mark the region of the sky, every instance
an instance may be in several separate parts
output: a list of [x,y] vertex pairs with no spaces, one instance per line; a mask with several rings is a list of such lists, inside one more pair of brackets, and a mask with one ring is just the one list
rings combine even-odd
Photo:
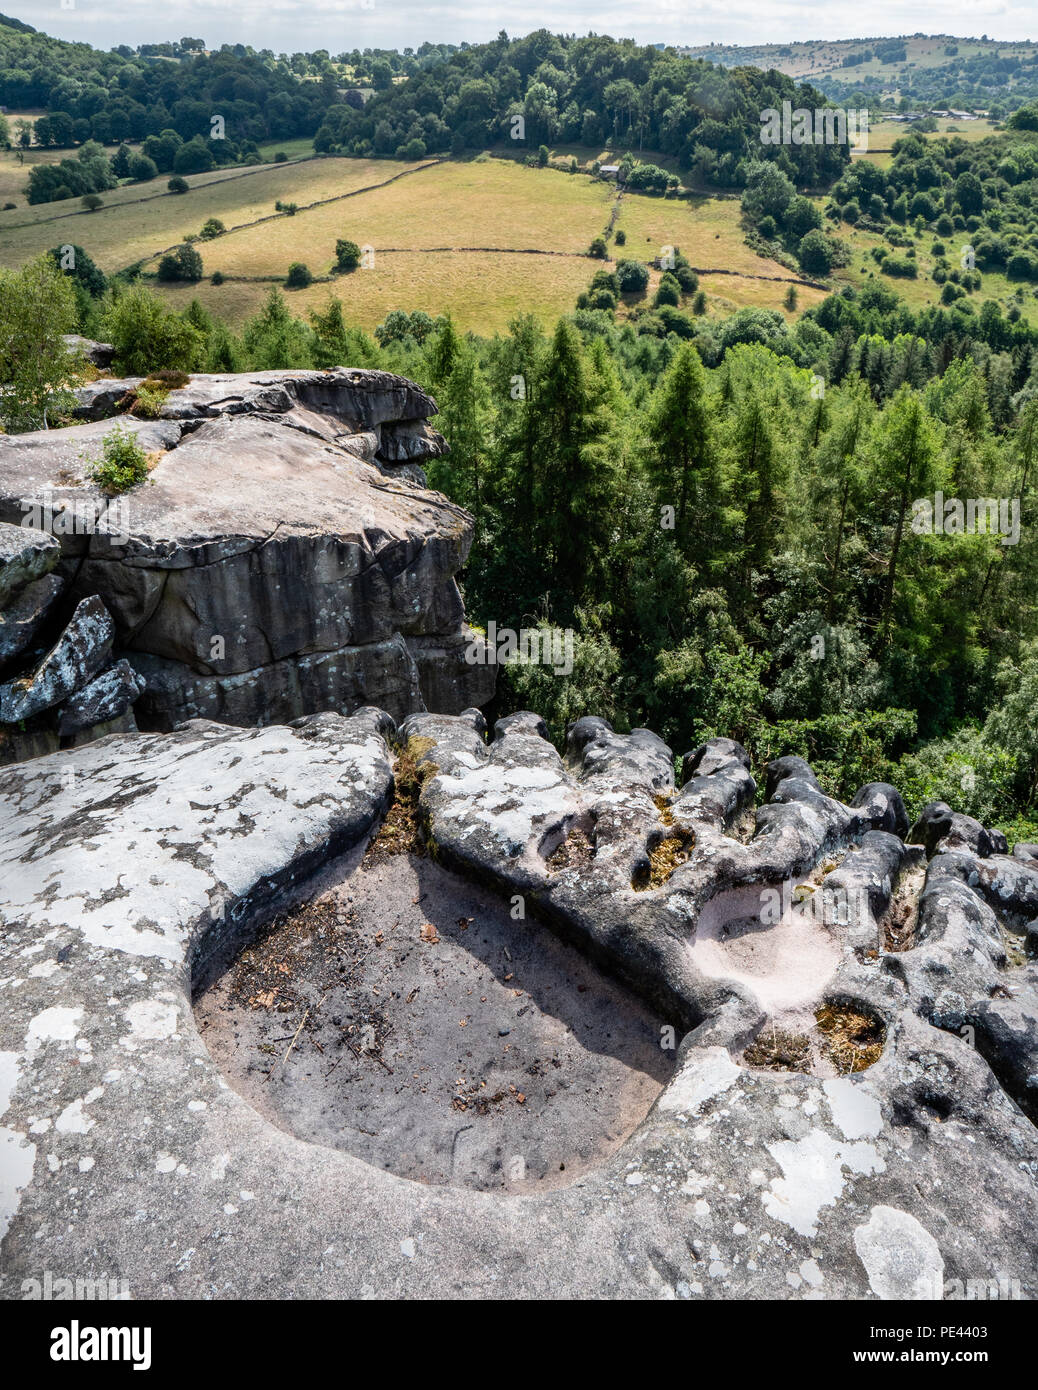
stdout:
[[943,0],[940,5],[909,0],[872,0],[867,8],[772,0],[701,0],[695,5],[675,0],[482,0],[478,3],[414,3],[410,0],[168,0],[156,6],[155,0],[0,0],[0,11],[59,38],[85,41],[101,48],[190,37],[202,37],[210,47],[239,42],[281,53],[324,48],[333,54],[354,48],[418,46],[422,41],[483,42],[505,29],[513,38],[542,27],[565,33],[597,32],[647,43],[663,42],[694,46],[714,42],[742,44],[938,32],[1001,39],[1038,38],[1035,4],[1003,3],[998,0]]

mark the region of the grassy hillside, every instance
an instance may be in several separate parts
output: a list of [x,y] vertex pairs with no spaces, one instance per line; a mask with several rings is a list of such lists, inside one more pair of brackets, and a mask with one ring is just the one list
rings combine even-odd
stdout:
[[[727,67],[752,66],[763,70],[774,69],[800,81],[809,81],[828,91],[825,79],[878,83],[884,90],[893,91],[916,85],[921,91],[945,87],[954,92],[962,85],[963,75],[974,69],[975,85],[993,95],[1032,97],[1038,89],[1038,45],[1031,41],[1010,42],[945,35],[915,35],[901,39],[904,55],[901,59],[896,41],[890,37],[743,46],[713,44],[679,49],[682,53]],[[990,74],[984,71],[985,62],[992,67]]]

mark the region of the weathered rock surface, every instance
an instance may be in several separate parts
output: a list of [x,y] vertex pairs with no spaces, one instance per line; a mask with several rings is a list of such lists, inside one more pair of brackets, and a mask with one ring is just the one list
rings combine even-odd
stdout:
[[[223,1080],[193,1022],[190,984],[331,856],[361,842],[389,799],[389,720],[374,710],[249,732],[198,722],[169,735],[120,736],[0,773],[0,871],[7,891],[0,951],[1,1296],[19,1297],[20,1281],[53,1267],[128,1279],[132,1297],[387,1296],[555,1297],[960,1298],[979,1286],[1030,1299],[1038,1294],[1033,1233],[1038,1211],[1038,1136],[1030,1110],[1037,1012],[1035,968],[1012,963],[1021,933],[986,901],[1029,903],[1025,880],[980,889],[983,858],[967,848],[933,854],[915,929],[897,951],[886,942],[886,912],[925,855],[889,830],[890,791],[870,789],[849,807],[824,796],[808,766],[783,762],[768,779],[774,795],[754,812],[754,785],[743,749],[718,739],[691,754],[685,786],[674,788],[670,750],[648,730],[617,736],[603,720],[578,720],[561,759],[534,714],[501,720],[489,745],[480,713],[410,716],[402,731],[428,769],[420,803],[433,853],[503,892],[658,1004],[675,1026],[672,1075],[630,1139],[572,1186],[526,1197],[402,1181],[349,1155],[276,1130]],[[819,1004],[868,1012],[881,1028],[870,1066],[850,1074],[816,1055],[806,1070],[771,1070],[746,1055],[774,1023],[805,1024]],[[786,886],[792,897],[771,917],[771,893]]]
[[31,675],[0,686],[0,723],[14,724],[32,717],[61,703],[85,688],[104,666],[112,647],[115,631],[111,617],[101,600],[94,596],[84,599],[78,604],[70,622],[58,641]]
[[107,724],[125,714],[132,706],[144,689],[145,681],[125,659],[111,666],[66,701],[60,713],[58,731],[61,736],[67,737],[102,724]]
[[337,369],[198,376],[167,395],[158,420],[119,419],[154,463],[147,482],[122,497],[107,498],[85,476],[111,426],[109,416],[141,379],[101,379],[78,391],[86,425],[0,439],[0,520],[35,520],[47,533],[31,547],[20,525],[3,573],[22,588],[56,562],[60,545],[69,603],[97,595],[115,620],[115,654],[129,661],[148,683],[138,712],[153,728],[168,729],[185,719],[203,716],[240,724],[286,722],[310,712],[377,703],[397,718],[428,707],[454,712],[491,698],[496,668],[464,661],[471,640],[456,579],[472,544],[472,523],[466,512],[414,483],[415,460],[444,452],[446,443],[426,422],[436,404],[413,383],[386,373]]
[[60,548],[52,536],[44,532],[0,521],[0,607],[6,606],[10,600],[29,584],[41,578],[55,568],[60,556]]
[[25,651],[33,642],[53,605],[65,588],[65,582],[61,575],[52,573],[27,585],[12,599],[8,599],[8,606],[0,609],[0,667]]
[[90,364],[100,369],[110,368],[116,349],[110,344],[103,343],[74,334],[66,334],[64,338],[65,344],[71,352],[81,355]]

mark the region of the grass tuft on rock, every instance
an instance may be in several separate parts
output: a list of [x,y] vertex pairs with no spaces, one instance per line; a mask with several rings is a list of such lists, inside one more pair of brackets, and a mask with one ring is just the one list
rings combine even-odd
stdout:
[[827,1056],[841,1074],[860,1072],[874,1065],[882,1055],[886,1031],[882,1022],[878,1017],[847,1004],[829,1002],[820,1006],[815,1015],[819,1029],[823,1036],[822,1047]]
[[744,1062],[749,1066],[762,1069],[776,1071],[806,1072],[810,1070],[811,1052],[809,1040],[805,1034],[779,1029],[773,1026],[770,1031],[762,1031],[744,1054]]
[[434,747],[434,740],[412,736],[400,750],[394,768],[394,797],[388,812],[365,855],[366,862],[377,862],[391,855],[402,854],[426,855],[426,843],[423,835],[419,809],[421,791],[427,781],[439,772],[438,765],[420,760]]

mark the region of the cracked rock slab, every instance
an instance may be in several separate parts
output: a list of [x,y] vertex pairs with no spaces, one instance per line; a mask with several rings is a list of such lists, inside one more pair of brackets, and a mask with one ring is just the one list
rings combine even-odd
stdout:
[[[401,717],[426,706],[422,691],[451,713],[490,699],[496,668],[458,660],[465,613],[456,578],[472,544],[472,520],[465,511],[411,480],[422,475],[413,460],[445,452],[446,443],[427,423],[436,403],[413,383],[390,373],[340,369],[199,375],[166,396],[156,421],[120,415],[118,422],[151,458],[147,480],[123,496],[107,499],[89,479],[89,467],[114,423],[109,417],[141,381],[100,379],[79,391],[82,426],[0,439],[0,517],[16,521],[29,512],[60,542],[72,600],[97,595],[116,622],[116,655],[128,659],[149,682],[144,707],[154,728],[168,728],[190,716],[245,722],[283,722],[325,708],[356,708],[357,668],[368,668],[360,703],[380,703]],[[385,643],[415,641],[417,653],[396,664],[397,686],[381,683]]]

